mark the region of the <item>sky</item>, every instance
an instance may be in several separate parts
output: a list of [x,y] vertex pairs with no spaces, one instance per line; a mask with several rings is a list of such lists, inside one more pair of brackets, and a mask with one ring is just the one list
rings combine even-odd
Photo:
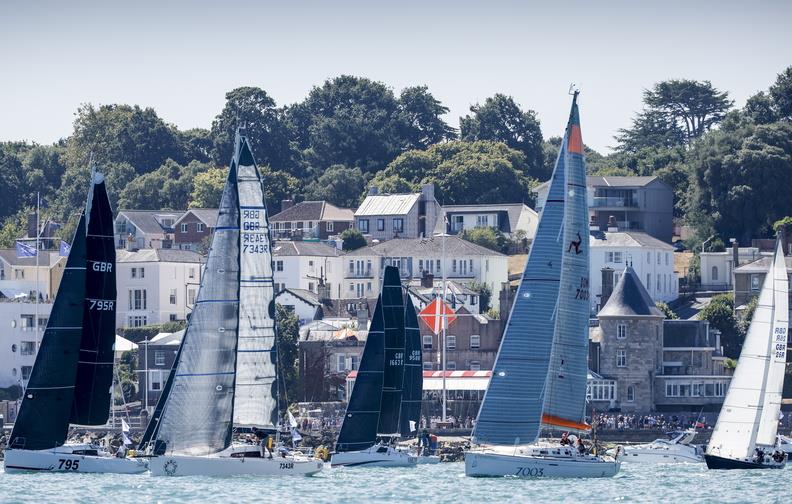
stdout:
[[0,141],[21,140],[50,143],[69,136],[78,105],[124,103],[154,108],[163,119],[181,128],[208,127],[224,105],[224,93],[238,86],[263,87],[280,105],[301,101],[312,88],[337,75],[352,74],[383,82],[397,93],[407,86],[424,85],[451,110],[445,118],[455,128],[471,106],[498,92],[513,96],[522,107],[536,111],[545,137],[562,135],[569,110],[569,84],[578,86],[584,143],[606,153],[618,129],[626,126],[641,107],[642,90],[670,77],[711,81],[715,87],[728,91],[739,107],[756,91],[765,90],[792,60],[792,1],[579,1],[443,0],[353,1],[339,0],[271,2],[267,1],[142,0],[124,1],[0,0]]

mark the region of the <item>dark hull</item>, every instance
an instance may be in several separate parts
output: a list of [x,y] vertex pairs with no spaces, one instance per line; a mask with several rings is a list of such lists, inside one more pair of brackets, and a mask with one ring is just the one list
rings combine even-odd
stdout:
[[731,459],[705,454],[705,460],[708,468],[716,470],[750,469],[780,469],[784,467],[785,463],[777,464],[759,464],[752,462],[743,461]]

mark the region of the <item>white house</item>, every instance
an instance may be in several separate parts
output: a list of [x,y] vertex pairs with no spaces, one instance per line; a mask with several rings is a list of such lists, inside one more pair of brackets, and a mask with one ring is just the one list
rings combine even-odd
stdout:
[[434,184],[423,184],[420,193],[398,194],[380,194],[375,186],[369,189],[369,193],[354,214],[356,228],[367,237],[377,240],[387,240],[395,238],[414,238],[423,237],[433,234],[440,211],[440,206],[434,197]]
[[536,233],[536,227],[538,223],[538,213],[523,203],[509,203],[505,204],[448,205],[441,207],[448,221],[444,224],[443,219],[438,219],[435,234],[446,232],[450,234],[458,234],[465,230],[486,227],[495,228],[509,237],[515,237],[521,235],[531,241]]
[[[44,332],[52,307],[51,303],[39,303],[37,308],[35,302],[3,299],[0,302],[0,319],[4,327],[0,332],[0,389],[16,385],[25,386],[30,376],[39,344]],[[35,327],[36,311],[38,311],[38,335]]]
[[115,240],[117,248],[139,249],[150,248],[172,248],[174,244],[174,224],[186,213],[182,211],[120,210],[115,219]]
[[642,232],[608,232],[594,231],[590,237],[590,298],[592,309],[597,311],[601,308],[602,280],[601,270],[606,266],[614,270],[614,285],[617,283],[627,264],[631,266],[654,301],[670,302],[678,298],[678,277],[674,270],[673,246]]
[[502,286],[508,279],[508,261],[506,256],[454,236],[390,240],[348,252],[344,257],[342,297],[347,298],[375,297],[380,290],[380,282],[385,265],[397,266],[404,281],[421,279],[428,274],[441,279],[444,269],[446,278],[462,284],[481,283],[488,285],[492,293],[492,299],[497,299]]
[[327,297],[337,299],[341,297],[342,273],[342,258],[344,253],[335,247],[316,241],[277,241],[273,243],[274,279],[277,292],[286,289],[302,289],[318,294],[320,284],[325,285]]
[[[703,252],[699,254],[700,260],[701,282],[702,288],[712,290],[729,290],[733,285],[734,255],[734,248],[721,252]],[[772,253],[761,253],[758,247],[739,247],[737,250],[737,266],[747,264],[757,260],[764,256],[772,257]]]
[[17,257],[16,249],[0,249],[0,297],[10,298],[25,295],[35,299],[35,292],[40,291],[42,300],[54,299],[62,277],[67,257],[60,257],[58,251],[40,251],[37,265],[36,257]]
[[195,252],[184,250],[158,248],[133,251],[116,250],[117,270],[117,327],[135,327],[185,319],[192,310],[201,280],[203,258]]

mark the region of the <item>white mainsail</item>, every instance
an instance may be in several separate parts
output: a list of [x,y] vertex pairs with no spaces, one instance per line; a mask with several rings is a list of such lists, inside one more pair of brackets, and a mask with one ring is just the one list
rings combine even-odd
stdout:
[[786,354],[788,318],[788,283],[782,240],[779,239],[771,267],[764,281],[753,318],[743,345],[736,369],[707,449],[707,453],[740,461],[751,457],[757,445],[771,446],[775,444],[777,431]]

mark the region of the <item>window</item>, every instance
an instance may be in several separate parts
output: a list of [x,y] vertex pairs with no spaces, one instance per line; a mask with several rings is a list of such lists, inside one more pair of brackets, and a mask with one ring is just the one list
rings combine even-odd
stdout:
[[21,331],[33,331],[35,322],[35,315],[26,315],[24,314],[20,316],[21,322]]
[[187,233],[188,231],[188,224],[186,223],[182,223],[180,226],[180,232],[183,233]]
[[480,371],[481,369],[481,365],[480,361],[476,360],[470,360],[468,366],[469,370],[474,371]]
[[489,216],[487,215],[477,215],[476,218],[476,227],[489,227]]
[[371,293],[372,291],[372,284],[371,282],[367,282],[367,292]]
[[617,339],[626,339],[627,335],[627,325],[623,323],[621,323],[617,325]]
[[301,231],[303,230],[303,222],[301,221],[297,221],[295,225],[295,229]]
[[627,365],[627,353],[625,349],[619,349],[618,351],[617,349],[616,359],[616,363],[617,367],[626,367]]
[[147,316],[129,316],[128,319],[128,327],[141,327],[147,325]]
[[358,219],[358,230],[362,233],[368,233],[369,231],[369,220],[367,219]]
[[423,343],[423,349],[432,349],[433,347],[433,336],[431,335],[423,335],[422,339]]
[[140,278],[145,278],[145,268],[141,267],[139,271],[140,275]]
[[195,304],[196,293],[195,289],[188,289],[188,305],[192,306],[193,305]]
[[137,268],[133,268],[135,267],[131,268],[131,278],[133,279],[137,278]]
[[678,397],[679,395],[679,385],[675,383],[666,382],[666,397]]
[[656,290],[660,291],[660,285],[661,283],[660,278],[660,274],[657,274],[656,277]]
[[175,305],[177,302],[177,289],[172,289],[171,288],[170,293],[169,301],[171,305]]
[[651,252],[647,251],[646,258],[647,256],[647,264],[651,264]]
[[448,361],[446,364],[446,370],[449,371],[455,371],[456,369],[456,362],[454,361]]
[[454,272],[454,274],[457,270],[457,261],[458,260],[454,259],[452,261],[452,272]]
[[661,256],[659,252],[656,254],[657,260],[657,265],[661,265]]
[[622,263],[622,252],[606,252],[606,262],[613,263]]
[[312,292],[314,292],[314,284],[313,282],[309,282],[308,285],[308,290]]
[[333,221],[330,221],[326,222],[326,231],[329,232],[333,232],[334,230],[334,223]]
[[448,350],[452,350],[456,349],[456,336],[454,335],[447,335],[446,338],[446,347]]
[[169,317],[169,321],[173,322],[177,321],[177,315],[175,314],[170,314]]
[[164,366],[165,364],[165,352],[161,350],[156,350],[154,353],[154,365],[159,366]]
[[281,272],[284,270],[284,265],[282,260],[278,260],[277,262],[276,260],[276,271]]
[[313,269],[314,265],[314,261],[313,260],[309,260],[308,265],[310,269]]
[[36,343],[31,341],[22,341],[20,347],[20,355],[34,355],[36,351]]
[[433,369],[433,364],[430,362],[423,362],[422,365],[423,370],[426,371],[432,371]]
[[129,310],[143,310],[147,309],[146,296],[146,289],[134,289],[129,291]]
[[204,232],[205,226],[204,224],[199,222],[200,223],[196,223],[196,231],[200,233],[200,232]]
[[761,284],[761,280],[760,275],[756,274],[752,274],[754,275],[751,275],[751,290],[754,291],[758,291],[760,288]]
[[651,290],[651,274],[647,273],[646,276],[646,287],[647,291]]
[[148,374],[149,380],[148,379],[149,385],[149,391],[160,391],[162,388],[162,377],[163,375],[162,370],[149,370]]
[[635,400],[635,390],[633,385],[631,385],[627,387],[627,402],[634,402]]
[[22,366],[21,369],[22,375],[22,379],[27,381],[30,377],[32,370],[32,366]]
[[380,231],[384,231],[385,229],[385,219],[377,219],[377,230]]
[[403,218],[394,218],[393,221],[393,231],[399,233],[403,232],[404,230],[404,222]]
[[24,270],[20,269],[15,269],[15,278],[18,279],[24,279]]
[[359,364],[359,356],[355,355],[351,355],[350,358],[350,369],[353,370],[358,370]]
[[471,349],[475,349],[480,348],[480,335],[471,335],[470,338],[470,347]]
[[665,265],[668,266],[669,264],[669,259],[670,255],[667,251],[665,254]]
[[188,271],[188,278],[193,279],[195,278],[195,268],[190,267]]
[[346,356],[343,354],[338,354],[337,357],[337,372],[342,372],[346,370]]
[[711,271],[711,276],[713,281],[717,281],[718,279],[718,270],[717,266],[712,266]]

